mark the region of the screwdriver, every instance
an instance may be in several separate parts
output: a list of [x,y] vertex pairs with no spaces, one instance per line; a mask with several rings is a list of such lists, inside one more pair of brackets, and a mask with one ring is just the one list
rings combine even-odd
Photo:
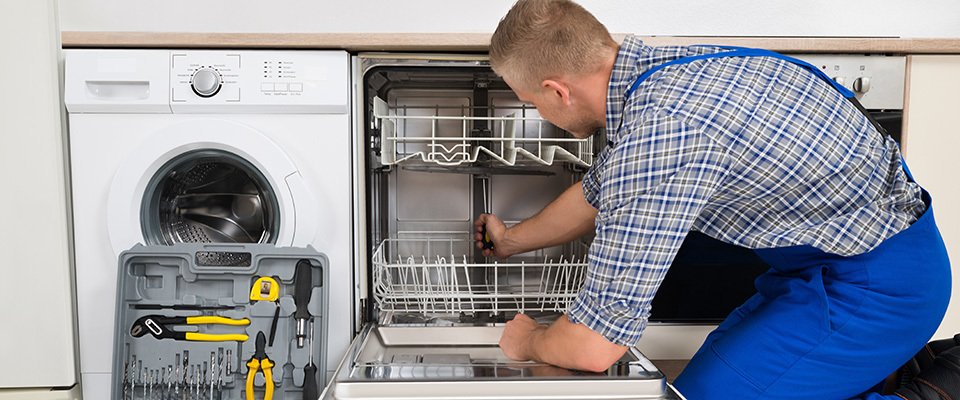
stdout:
[[311,318],[310,323],[310,334],[309,359],[308,363],[304,368],[303,400],[318,400],[317,373],[317,368],[313,361],[314,353],[314,342],[315,338],[314,331],[314,322]]
[[[487,183],[488,177],[481,180],[483,184],[483,191],[482,195],[483,197],[483,204],[484,210],[482,211],[486,214],[490,214],[489,193],[487,189]],[[482,249],[486,250],[494,248],[494,244],[490,239],[487,233],[486,224],[483,224],[481,233],[482,239]]]
[[298,261],[295,270],[295,285],[294,300],[296,304],[296,310],[294,316],[296,320],[296,328],[297,348],[303,348],[306,331],[306,322],[311,317],[307,308],[312,292],[312,266],[308,260],[302,259]]

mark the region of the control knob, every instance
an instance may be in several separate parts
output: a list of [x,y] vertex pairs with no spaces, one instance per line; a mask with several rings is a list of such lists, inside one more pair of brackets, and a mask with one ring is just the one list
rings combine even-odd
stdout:
[[852,91],[863,94],[869,91],[871,87],[871,81],[869,77],[862,76],[855,79],[852,84]]
[[223,84],[219,72],[211,68],[199,68],[193,75],[191,79],[191,87],[198,96],[206,98],[211,97],[218,93]]

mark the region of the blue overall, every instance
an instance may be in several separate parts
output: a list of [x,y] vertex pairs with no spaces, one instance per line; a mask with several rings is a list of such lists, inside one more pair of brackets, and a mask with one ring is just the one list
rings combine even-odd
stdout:
[[[807,245],[754,250],[772,268],[756,280],[757,293],[732,313],[709,336],[674,384],[687,399],[844,399],[857,397],[866,399],[901,398],[896,396],[885,396],[869,391],[916,353],[936,331],[946,310],[951,290],[950,266],[945,247],[934,219],[929,193],[922,191],[927,210],[910,227],[889,238],[868,253],[846,257],[830,254]],[[775,57],[797,64],[827,81],[864,112],[852,92],[836,83],[817,68],[805,62],[766,50],[729,47],[726,51],[677,59],[652,68],[640,76],[626,93],[627,98],[647,78],[661,68],[708,58],[758,56]],[[906,175],[913,180],[904,163]]]

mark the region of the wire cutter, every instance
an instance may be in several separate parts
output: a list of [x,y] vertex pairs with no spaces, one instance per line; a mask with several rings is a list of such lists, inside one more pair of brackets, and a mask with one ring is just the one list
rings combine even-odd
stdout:
[[265,351],[266,343],[266,337],[262,331],[257,334],[255,343],[256,345],[254,354],[246,364],[248,369],[245,386],[246,400],[254,400],[254,379],[259,370],[262,372],[265,380],[265,389],[264,400],[272,400],[274,389],[274,384],[272,374],[272,368],[275,364],[268,358]]
[[149,333],[158,339],[166,339],[215,342],[220,341],[237,341],[242,342],[248,340],[248,334],[212,334],[193,332],[175,331],[169,325],[190,325],[213,324],[236,326],[246,326],[250,324],[250,320],[246,318],[240,319],[234,319],[218,316],[169,317],[158,315],[147,315],[136,320],[129,331],[132,337],[141,337]]

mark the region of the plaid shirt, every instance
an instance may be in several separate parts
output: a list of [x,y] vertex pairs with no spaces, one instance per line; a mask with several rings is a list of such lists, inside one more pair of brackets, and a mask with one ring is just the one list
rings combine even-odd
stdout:
[[826,82],[791,63],[770,57],[725,57],[669,66],[653,74],[627,99],[624,93],[642,72],[676,58],[723,51],[715,46],[648,47],[635,37],[626,38],[619,50],[608,87],[606,133],[608,143],[582,181],[586,200],[598,210],[595,237],[589,251],[589,266],[583,289],[568,310],[569,320],[585,325],[617,344],[635,346],[647,323],[651,301],[689,230],[697,230],[716,239],[748,248],[769,248],[808,244],[830,254],[853,255],[867,252],[889,237],[909,226],[925,210],[917,184],[909,182],[900,164],[900,154],[896,142],[879,134],[864,116]]

